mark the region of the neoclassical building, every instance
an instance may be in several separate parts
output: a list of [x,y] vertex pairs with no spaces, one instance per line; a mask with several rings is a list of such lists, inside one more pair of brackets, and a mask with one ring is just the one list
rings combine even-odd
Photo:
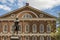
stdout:
[[[56,31],[56,17],[51,15],[47,13],[37,9],[30,6],[29,7],[29,3],[26,3],[26,5],[20,8],[10,12],[2,16],[0,16],[0,40],[54,40],[56,39],[52,37],[51,34],[51,33],[55,33]],[[14,22],[17,17],[19,20],[19,29],[18,34],[14,33],[14,29],[13,25],[14,27]]]

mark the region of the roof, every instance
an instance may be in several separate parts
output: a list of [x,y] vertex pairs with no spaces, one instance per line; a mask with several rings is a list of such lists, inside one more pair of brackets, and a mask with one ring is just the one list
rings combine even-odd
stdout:
[[45,14],[50,16],[56,18],[56,17],[52,15],[42,11],[33,7],[29,6],[29,4],[27,2],[26,5],[22,7],[12,11],[1,16],[0,17],[0,18],[8,15],[18,11],[23,9],[26,8],[26,7],[34,10]]

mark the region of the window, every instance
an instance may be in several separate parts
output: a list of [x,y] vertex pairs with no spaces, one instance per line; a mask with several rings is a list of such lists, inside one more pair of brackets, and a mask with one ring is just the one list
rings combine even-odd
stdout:
[[8,32],[8,25],[4,25],[3,32],[6,33]]
[[25,26],[25,32],[28,33],[29,31],[29,27],[30,27],[27,23]]
[[40,40],[44,40],[44,37],[42,36],[40,36]]
[[32,40],[37,40],[37,37],[36,36],[32,36]]
[[51,32],[51,27],[49,23],[47,26],[47,32]]
[[19,40],[22,40],[22,36],[21,37],[20,35]]
[[7,40],[7,37],[2,38],[5,40]]
[[29,40],[29,37],[27,36],[26,35],[25,40]]
[[33,23],[32,28],[33,33],[36,33],[37,31],[37,26],[38,25],[34,24]]
[[19,25],[19,33],[23,32],[22,31],[22,25]]
[[47,40],[51,40],[51,37],[49,36],[48,35]]
[[21,17],[24,18],[32,18],[32,15],[28,14],[25,14]]
[[14,25],[11,25],[11,33],[14,33],[14,29],[15,29]]
[[42,24],[40,24],[40,31],[41,33],[44,32],[44,25]]

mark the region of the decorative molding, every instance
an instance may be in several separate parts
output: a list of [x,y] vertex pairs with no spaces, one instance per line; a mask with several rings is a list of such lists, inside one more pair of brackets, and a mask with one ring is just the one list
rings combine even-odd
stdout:
[[0,34],[0,36],[9,36],[13,35],[24,36],[51,36],[51,32],[50,34],[46,33],[41,33],[43,34],[39,33],[33,34],[31,33],[27,34],[23,33],[19,34],[10,34],[12,33],[5,34],[1,33],[3,34]]
[[[56,21],[56,19],[54,18],[30,18],[24,19],[26,18],[20,18],[22,19],[18,19],[23,21],[26,20],[33,20],[31,21],[36,20],[37,21],[42,20],[46,20],[44,21],[49,20],[54,21],[52,20]],[[16,19],[0,19],[0,21],[14,21]]]
[[20,15],[25,12],[29,12],[33,13],[36,17],[37,19],[38,17],[39,16],[35,13],[31,11],[23,11],[19,13],[18,12],[17,19],[19,16]]

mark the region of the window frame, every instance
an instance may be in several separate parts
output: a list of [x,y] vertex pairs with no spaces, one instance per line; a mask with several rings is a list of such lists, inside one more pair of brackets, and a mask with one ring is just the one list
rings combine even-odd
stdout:
[[22,40],[22,35],[21,37],[20,35],[19,40],[21,39]]
[[12,29],[14,25],[12,24],[10,27],[10,32],[13,33],[14,33],[14,29],[13,31]]
[[8,40],[6,36],[5,37],[4,35],[3,40],[7,39],[5,40]]
[[[8,25],[6,24],[7,25],[3,25],[3,33],[8,33]],[[6,29],[6,30],[5,31],[5,29]]]
[[19,24],[19,28],[21,29],[21,31],[19,30],[18,33],[22,33],[22,26],[23,25]]
[[40,40],[42,40],[43,39],[44,40],[44,37],[45,36],[40,36]]
[[[44,32],[44,24],[40,24],[39,29],[40,29],[40,33],[43,33]],[[41,28],[43,28],[41,29]],[[42,27],[43,26],[43,27]],[[42,29],[43,29],[43,30]]]
[[[25,27],[25,33],[29,33],[30,32],[30,28],[29,30],[30,26],[29,24],[26,24]],[[26,31],[27,25],[28,25],[28,31]]]
[[26,40],[27,37],[28,39],[29,40],[30,40],[29,36],[25,36],[25,39]]
[[[47,40],[50,40],[51,40],[51,36],[47,36]],[[49,39],[49,38],[50,38],[50,39]]]
[[[49,23],[47,26],[47,33],[50,33],[51,31],[51,27]],[[48,29],[48,27],[49,27],[49,28]]]
[[[38,25],[34,24],[32,26],[32,32],[35,33],[37,32],[37,26]],[[34,28],[35,26],[35,30],[34,32]]]
[[[23,18],[32,18],[32,15],[27,13],[28,14],[25,14],[21,17]],[[28,16],[29,17],[27,17],[27,16]]]
[[32,40],[35,40],[33,39],[37,40],[37,36],[32,36]]

